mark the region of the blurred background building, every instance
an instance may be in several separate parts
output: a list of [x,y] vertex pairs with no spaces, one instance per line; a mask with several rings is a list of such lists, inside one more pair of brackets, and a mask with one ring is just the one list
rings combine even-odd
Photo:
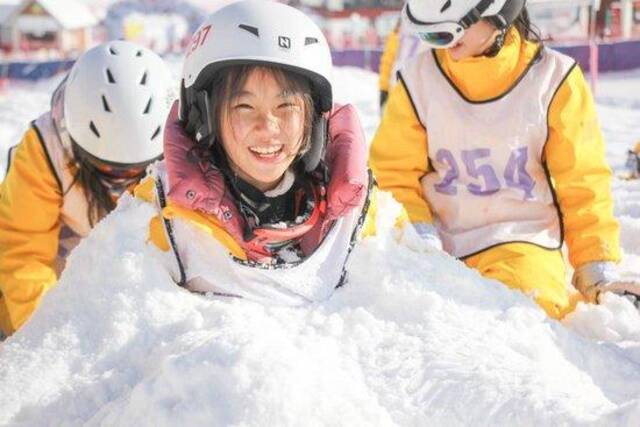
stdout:
[[[220,2],[215,0],[0,0],[0,77],[36,79],[66,69],[80,52],[106,39],[123,38],[143,44],[162,54],[179,54],[188,42],[192,33],[204,18]],[[547,42],[576,57],[586,70],[597,65],[604,70],[640,67],[640,0],[528,0],[528,6],[534,23],[538,26]],[[313,17],[324,31],[332,47],[336,64],[356,66],[376,70],[385,38],[395,26],[404,2],[400,0],[283,0],[283,2],[302,9]]]
[[93,45],[93,33],[99,24],[98,20],[89,10],[85,4],[76,0],[28,0],[26,1],[9,1],[0,5],[0,49],[4,55],[22,56],[28,58],[35,56],[45,57],[49,55],[56,56],[73,56]]

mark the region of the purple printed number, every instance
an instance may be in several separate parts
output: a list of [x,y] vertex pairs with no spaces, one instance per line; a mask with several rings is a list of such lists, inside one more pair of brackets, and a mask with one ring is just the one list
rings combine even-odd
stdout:
[[453,155],[449,150],[443,149],[439,149],[436,155],[437,162],[446,163],[449,167],[445,176],[440,183],[435,184],[435,190],[440,193],[450,195],[457,195],[457,189],[455,185],[453,185],[453,181],[459,177],[459,169]]
[[[491,150],[486,148],[481,148],[470,150],[462,150],[461,155],[467,174],[474,179],[483,181],[483,186],[472,182],[465,187],[472,194],[479,196],[488,196],[497,192],[501,189],[501,184],[494,170],[490,164],[481,164],[482,159],[487,159],[491,157]],[[503,174],[507,187],[524,190],[525,199],[530,199],[534,197],[533,190],[536,184],[532,177],[527,172],[526,167],[528,160],[528,147],[521,147],[512,151]],[[439,149],[435,156],[439,163],[445,163],[448,167],[444,178],[434,186],[437,192],[448,195],[457,195],[457,189],[455,181],[460,175],[460,170],[453,154],[448,149]]]
[[463,161],[465,165],[468,175],[476,179],[482,178],[484,182],[484,188],[477,184],[468,184],[467,187],[470,193],[480,196],[485,196],[493,194],[500,190],[500,183],[493,169],[490,165],[486,164],[478,166],[476,163],[477,160],[490,157],[491,153],[490,149],[484,149],[467,150],[461,152]]
[[504,177],[508,187],[519,189],[522,189],[525,193],[525,199],[531,199],[534,197],[532,192],[535,186],[535,182],[527,172],[526,167],[528,159],[528,147],[521,147],[511,152],[510,158],[504,173]]

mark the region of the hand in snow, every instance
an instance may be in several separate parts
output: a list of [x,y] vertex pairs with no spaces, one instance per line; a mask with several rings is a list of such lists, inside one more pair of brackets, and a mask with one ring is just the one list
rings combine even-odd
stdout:
[[590,303],[598,303],[601,294],[605,292],[611,292],[629,299],[636,307],[640,309],[640,282],[631,280],[621,280],[614,263],[610,262],[593,262],[584,265],[575,270],[572,281],[574,287],[580,291]]
[[634,281],[623,280],[619,280],[614,282],[608,283],[600,287],[600,292],[611,292],[619,295],[624,297],[628,299],[640,310],[640,282]]
[[431,224],[427,223],[416,223],[411,225],[407,224],[403,229],[399,241],[401,243],[413,250],[421,252],[439,252],[443,251],[442,241],[438,235],[437,229]]

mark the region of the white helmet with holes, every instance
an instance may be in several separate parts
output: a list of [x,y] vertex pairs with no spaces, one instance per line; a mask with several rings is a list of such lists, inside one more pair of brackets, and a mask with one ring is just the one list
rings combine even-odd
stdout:
[[164,125],[175,92],[172,75],[166,63],[157,54],[146,48],[127,41],[110,41],[97,46],[84,53],[76,62],[69,73],[64,91],[64,119],[66,128],[74,143],[89,154],[103,161],[121,164],[137,164],[151,161],[162,155]]

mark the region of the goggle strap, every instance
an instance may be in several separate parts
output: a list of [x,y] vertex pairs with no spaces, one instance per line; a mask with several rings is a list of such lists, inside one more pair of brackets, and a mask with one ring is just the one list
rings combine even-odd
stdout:
[[459,21],[459,24],[466,30],[481,19],[481,12],[479,12],[477,8],[474,8],[466,15]]
[[493,4],[495,0],[481,0],[476,7],[475,7],[466,15],[458,22],[464,29],[468,29],[472,25],[478,22],[482,18],[482,14]]

